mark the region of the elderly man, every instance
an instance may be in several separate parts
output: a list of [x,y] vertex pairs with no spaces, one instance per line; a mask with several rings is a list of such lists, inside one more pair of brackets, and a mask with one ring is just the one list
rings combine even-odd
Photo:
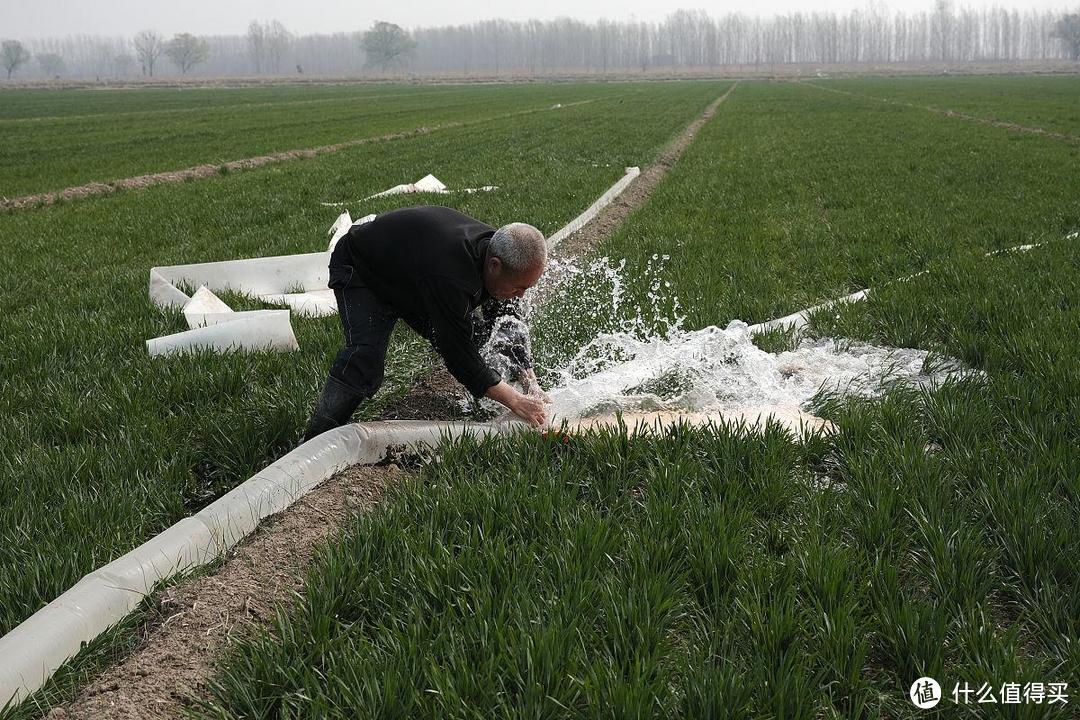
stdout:
[[360,402],[374,395],[382,383],[388,341],[396,320],[402,319],[441,354],[450,373],[476,397],[489,396],[532,425],[542,425],[546,420],[542,394],[535,382],[527,336],[518,317],[516,330],[511,320],[497,342],[511,381],[518,380],[534,394],[524,394],[515,389],[482,359],[479,351],[502,314],[515,314],[514,303],[540,279],[546,264],[546,242],[541,232],[529,225],[517,222],[497,229],[455,210],[437,206],[421,206],[390,211],[365,224],[354,226],[336,245],[329,264],[329,287],[334,290],[346,342],[329,371],[324,389],[306,429],[305,440],[348,422]]

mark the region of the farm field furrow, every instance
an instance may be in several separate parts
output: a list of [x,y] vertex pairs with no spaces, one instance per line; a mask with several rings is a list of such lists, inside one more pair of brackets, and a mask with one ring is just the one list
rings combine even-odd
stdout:
[[[742,83],[651,197],[599,252],[628,260],[623,278],[641,278],[652,255],[670,254],[662,276],[681,299],[687,327],[777,316],[851,289],[881,285],[868,302],[815,316],[810,333],[916,347],[957,358],[974,372],[935,388],[892,387],[876,400],[819,392],[811,409],[838,424],[840,432],[794,442],[778,425],[750,435],[729,426],[711,430],[682,429],[636,440],[605,432],[558,442],[534,434],[450,444],[410,482],[393,487],[376,511],[362,514],[315,562],[301,596],[267,627],[235,644],[201,713],[206,717],[289,716],[356,717],[376,708],[411,717],[577,717],[924,717],[907,697],[912,681],[927,674],[942,682],[944,711],[964,712],[950,698],[956,684],[1073,683],[1080,674],[1080,464],[1080,404],[1080,245],[1065,236],[1080,229],[1074,158],[1055,143],[792,85]],[[570,301],[542,309],[560,320],[536,338],[541,356],[557,357],[586,334],[598,332]],[[657,304],[652,284],[630,282],[620,289],[641,309]],[[986,251],[1032,242],[1045,243],[1030,252],[983,256]],[[1037,717],[1071,718],[1070,705],[1039,706]],[[882,283],[920,270],[930,271],[907,283]]]
[[268,153],[306,148],[457,122],[468,122],[524,110],[544,111],[554,104],[641,94],[641,86],[536,85],[526,86],[461,88],[454,94],[443,90],[406,93],[387,90],[373,98],[370,91],[341,96],[340,102],[301,103],[309,89],[282,88],[277,91],[281,105],[265,99],[255,106],[213,104],[188,112],[168,114],[122,114],[1,124],[0,164],[6,171],[0,181],[0,197],[13,197],[154,172],[177,170],[203,163],[237,160]]
[[[549,113],[537,113],[261,169],[0,216],[0,276],[9,279],[0,304],[0,524],[0,635],[62,592],[85,573],[123,553],[231,488],[294,445],[341,339],[338,318],[292,319],[302,351],[294,354],[241,353],[150,359],[143,344],[146,339],[186,328],[178,313],[163,315],[147,299],[146,282],[150,266],[323,250],[326,230],[339,211],[319,203],[346,200],[354,216],[425,202],[449,204],[495,225],[525,219],[550,234],[586,207],[631,165],[648,165],[663,144],[727,88],[727,83],[657,84]],[[391,348],[383,399],[402,390],[428,358],[415,337],[402,330]],[[451,187],[500,186],[491,193],[389,196],[362,204],[352,201],[401,182],[412,181],[431,171]],[[255,304],[229,297],[235,309]],[[368,418],[378,410],[378,402],[362,409]],[[522,88],[505,88],[512,98],[521,96]]]
[[958,83],[956,78],[926,77],[896,79],[872,78],[815,81],[815,84],[879,98],[965,113],[976,117],[1012,123],[1080,137],[1080,75],[1061,76],[1000,76],[963,78]]

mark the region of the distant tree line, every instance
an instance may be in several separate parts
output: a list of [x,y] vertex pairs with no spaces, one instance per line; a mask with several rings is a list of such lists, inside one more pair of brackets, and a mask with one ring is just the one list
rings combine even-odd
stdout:
[[6,71],[8,79],[32,59],[36,62],[38,73],[32,71],[27,74],[55,78],[67,75],[75,76],[120,77],[131,75],[134,68],[138,68],[142,75],[153,77],[161,56],[167,57],[181,74],[186,74],[195,66],[206,61],[211,50],[207,40],[183,32],[167,41],[155,31],[148,30],[137,33],[131,40],[103,40],[99,38],[81,36],[29,42],[33,53],[19,40],[5,40],[0,47],[0,63]]
[[854,10],[845,14],[808,12],[761,18],[732,13],[715,19],[703,11],[677,10],[660,23],[603,21],[588,23],[567,19],[520,22],[494,20],[456,26],[415,30],[416,52],[409,69],[422,72],[540,73],[568,68],[596,71],[647,69],[657,66],[699,68],[737,65],[895,63],[937,63],[1080,59],[1080,13],[1063,16],[1058,12],[1005,9],[954,9],[950,2],[939,2],[932,12],[892,13],[881,10]]
[[366,31],[296,36],[278,21],[252,21],[245,35],[197,37],[183,32],[169,40],[149,29],[130,39],[83,36],[3,42],[0,60],[8,75],[116,78],[161,74],[160,58],[169,58],[172,73],[216,76],[276,75],[302,73],[318,75],[410,74],[538,75],[568,72],[643,72],[656,68],[704,69],[735,65],[1002,62],[1026,60],[1080,60],[1080,12],[1064,14],[1047,10],[955,8],[950,0],[940,0],[930,12],[893,12],[873,7],[846,13],[802,12],[764,18],[730,14],[715,18],[702,11],[677,10],[660,22],[614,21],[583,22],[567,18],[524,21],[491,20],[463,25],[420,28],[409,32],[391,23],[379,22]]

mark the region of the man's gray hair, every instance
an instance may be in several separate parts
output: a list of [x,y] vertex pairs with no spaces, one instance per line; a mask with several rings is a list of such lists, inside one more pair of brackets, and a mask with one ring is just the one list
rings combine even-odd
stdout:
[[547,252],[546,241],[542,233],[532,225],[518,222],[501,226],[493,235],[489,247],[491,254],[499,258],[510,273],[519,274],[535,267],[542,267],[546,266]]

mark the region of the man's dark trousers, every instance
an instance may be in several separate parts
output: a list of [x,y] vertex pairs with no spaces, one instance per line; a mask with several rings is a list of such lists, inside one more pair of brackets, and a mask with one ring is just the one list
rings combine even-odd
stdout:
[[[402,319],[416,332],[430,342],[432,337],[431,325],[421,319],[402,316],[359,280],[353,267],[345,265],[331,265],[329,287],[334,291],[345,342],[332,365],[324,388],[304,435],[305,441],[348,422],[360,402],[373,396],[381,386],[384,378],[385,360],[390,337],[397,320]],[[474,314],[473,342],[480,348],[492,334],[495,316],[489,311],[486,315]]]
[[383,382],[386,353],[390,335],[398,318],[398,314],[356,278],[354,268],[346,265],[330,264],[328,287],[334,291],[346,344],[338,353],[304,433],[304,441],[347,423],[360,403],[375,394]]
[[341,382],[362,399],[371,398],[383,383],[386,354],[390,336],[398,318],[397,313],[382,301],[365,285],[354,282],[348,287],[337,286],[333,287],[345,342],[330,369],[329,376]]
[[[304,434],[305,441],[348,422],[361,401],[373,396],[382,385],[389,338],[399,317],[398,313],[381,299],[357,277],[353,266],[331,264],[328,287],[334,291],[345,342],[331,367],[322,393],[310,419]],[[409,322],[420,335],[430,339],[430,331],[420,323]]]

